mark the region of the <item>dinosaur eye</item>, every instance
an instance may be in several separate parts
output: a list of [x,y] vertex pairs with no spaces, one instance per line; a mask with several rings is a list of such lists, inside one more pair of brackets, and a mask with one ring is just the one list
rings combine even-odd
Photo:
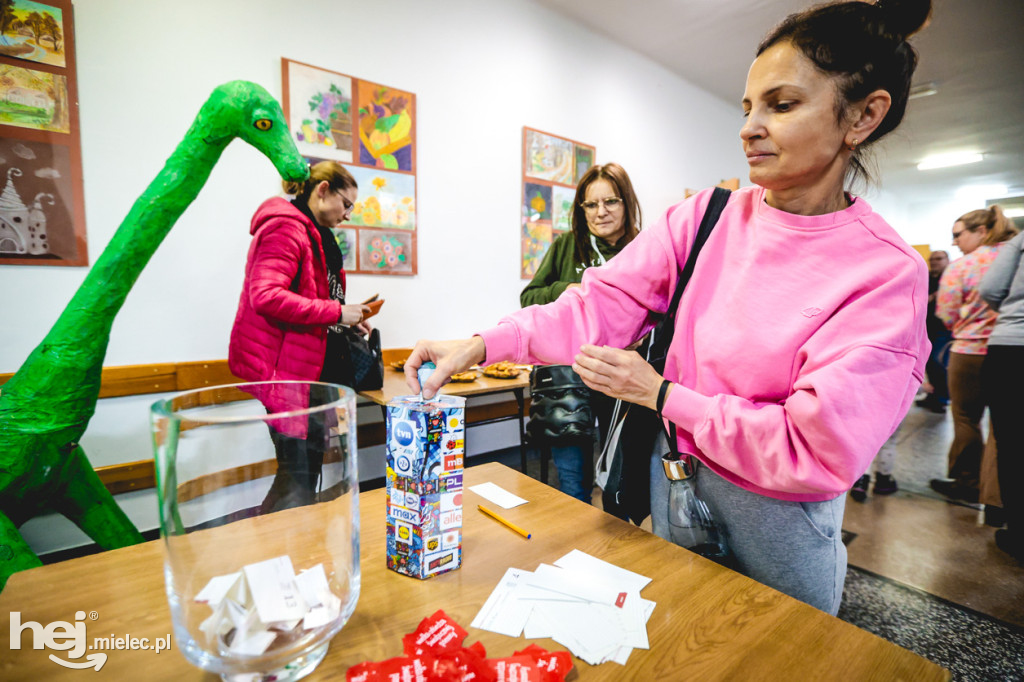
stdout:
[[270,119],[262,118],[264,119],[258,119],[254,122],[254,126],[259,130],[264,131],[270,130],[273,124]]

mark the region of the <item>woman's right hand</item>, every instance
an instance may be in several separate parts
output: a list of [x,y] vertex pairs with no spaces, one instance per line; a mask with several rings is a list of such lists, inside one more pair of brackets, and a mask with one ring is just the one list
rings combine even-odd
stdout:
[[370,312],[369,306],[360,304],[346,304],[342,306],[342,315],[339,321],[342,325],[351,326],[359,324],[362,320],[364,315]]
[[[477,335],[469,339],[449,341],[419,341],[406,361],[404,368],[407,384],[414,393],[422,393],[424,399],[431,399],[442,386],[448,383],[452,374],[464,371],[473,365],[483,362],[486,356],[486,349],[483,339]],[[421,388],[416,371],[428,360],[436,364],[436,368]]]

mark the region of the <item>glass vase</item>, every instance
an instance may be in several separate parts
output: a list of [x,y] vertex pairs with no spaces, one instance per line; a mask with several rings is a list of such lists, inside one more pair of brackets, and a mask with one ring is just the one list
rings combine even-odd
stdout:
[[354,610],[360,591],[360,554],[355,394],[346,387],[316,382],[261,382],[197,389],[156,402],[151,409],[161,532],[165,553],[166,588],[178,647],[192,664],[230,680],[297,680],[312,671],[326,654],[330,640],[341,631]]

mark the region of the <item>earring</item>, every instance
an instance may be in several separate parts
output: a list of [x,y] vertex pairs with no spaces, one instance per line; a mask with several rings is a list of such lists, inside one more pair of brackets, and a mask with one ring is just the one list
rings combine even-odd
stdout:
[[859,144],[859,140],[856,138],[854,138],[851,144],[847,146],[848,150],[855,153]]

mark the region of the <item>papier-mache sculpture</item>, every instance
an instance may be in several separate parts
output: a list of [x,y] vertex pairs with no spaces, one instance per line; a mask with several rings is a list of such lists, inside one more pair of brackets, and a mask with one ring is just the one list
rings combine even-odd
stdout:
[[57,511],[75,523],[102,548],[111,549],[141,542],[141,535],[97,477],[79,442],[94,412],[100,388],[101,372],[112,325],[130,290],[157,247],[202,188],[224,149],[236,136],[268,156],[284,180],[305,180],[309,168],[292,141],[280,105],[265,89],[251,82],[235,81],[217,87],[201,109],[185,137],[145,192],[140,196],[53,327],[12,378],[0,388],[0,590],[13,573],[42,564],[21,536],[18,528],[31,517]]

